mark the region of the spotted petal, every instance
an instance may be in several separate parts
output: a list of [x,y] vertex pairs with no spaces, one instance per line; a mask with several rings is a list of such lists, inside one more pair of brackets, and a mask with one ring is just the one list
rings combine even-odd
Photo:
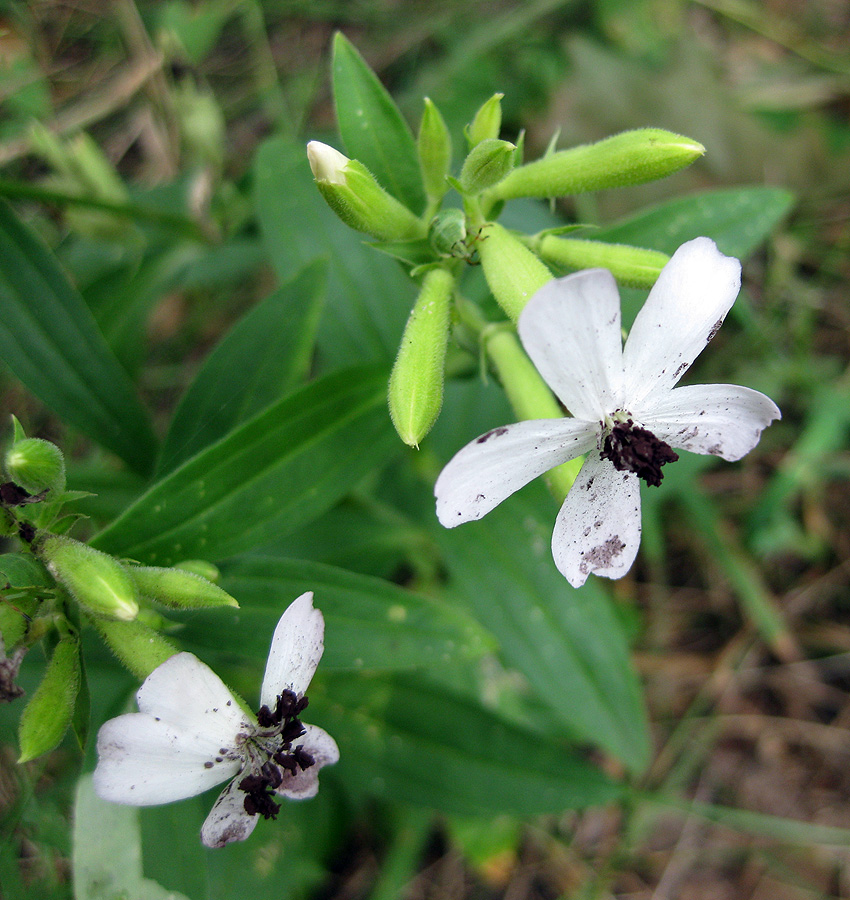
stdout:
[[518,329],[523,345],[542,376],[573,416],[589,421],[599,421],[619,406],[623,375],[620,300],[615,280],[609,270],[591,269],[547,282],[530,300],[519,318]]
[[277,789],[277,793],[292,799],[307,799],[316,795],[318,788],[318,774],[323,766],[336,763],[339,758],[339,750],[333,738],[321,728],[305,724],[305,734],[294,743],[313,757],[314,763],[304,770],[297,769],[295,775],[284,770],[282,783]]
[[624,348],[625,394],[629,407],[638,406],[651,395],[656,396],[674,386],[721,326],[738,293],[740,286],[740,263],[736,259],[724,256],[710,239],[701,237],[681,245],[663,269],[646,302],[636,318]]
[[233,779],[220,794],[207,817],[201,829],[201,840],[204,845],[211,848],[220,848],[232,842],[245,840],[253,831],[259,819],[259,815],[248,815],[243,804],[247,795],[237,787],[238,783],[241,779],[242,773],[238,777]]
[[182,730],[177,726],[143,712],[121,716],[106,722],[99,731],[97,743],[98,763],[94,773],[94,788],[99,797],[112,802],[142,806],[162,804],[196,795],[233,776],[242,764],[233,752],[222,753],[233,747],[234,734],[225,734],[219,729],[219,719],[210,719],[207,729]]
[[274,632],[261,690],[261,704],[273,708],[277,698],[284,690],[289,689],[299,696],[305,694],[323,653],[324,620],[321,612],[313,607],[313,592],[306,592],[293,601],[281,617]]
[[437,517],[444,526],[451,527],[480,518],[534,478],[562,463],[575,458],[595,446],[597,425],[576,419],[565,418],[527,421],[497,428],[482,435],[461,449],[443,469],[435,485]]
[[640,542],[641,522],[639,480],[634,473],[617,471],[610,462],[602,460],[598,452],[592,452],[587,458],[557,517],[552,539],[552,550],[557,567],[573,587],[580,587],[591,573],[615,579],[624,576],[634,562]]
[[155,669],[143,683],[136,695],[139,710],[173,725],[184,733],[200,735],[218,733],[218,742],[226,742],[225,746],[233,746],[234,736],[248,727],[247,717],[221,679],[207,666],[191,653],[183,652],[171,657]]
[[639,416],[644,425],[658,437],[675,448],[703,454],[717,455],[729,461],[739,460],[756,446],[764,428],[782,416],[776,404],[762,393],[742,386],[721,384],[682,386],[661,396],[651,407],[651,411]]

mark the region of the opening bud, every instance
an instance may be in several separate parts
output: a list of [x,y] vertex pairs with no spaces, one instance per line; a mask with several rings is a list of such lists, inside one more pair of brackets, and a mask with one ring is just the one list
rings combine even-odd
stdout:
[[519,197],[556,197],[607,188],[638,184],[664,177],[691,164],[705,152],[705,147],[692,139],[660,129],[640,129],[622,133],[595,143],[557,152],[515,169],[493,189],[494,198],[504,200]]
[[64,586],[75,600],[88,611],[95,614],[125,621],[133,620],[138,612],[137,592],[132,579],[122,565],[111,556],[70,538],[50,535],[38,546],[38,553],[55,579]]
[[408,446],[417,447],[436,421],[442,406],[445,357],[450,325],[450,309],[454,283],[454,277],[443,268],[432,268],[426,273],[421,290],[406,325],[397,357],[389,381],[388,400],[391,417],[397,433]]
[[420,220],[406,207],[384,190],[370,172],[359,161],[349,159],[334,149],[320,142],[312,141],[307,144],[308,157],[317,187],[328,204],[341,220],[354,229],[368,234],[382,241],[405,240],[424,236],[424,227]]

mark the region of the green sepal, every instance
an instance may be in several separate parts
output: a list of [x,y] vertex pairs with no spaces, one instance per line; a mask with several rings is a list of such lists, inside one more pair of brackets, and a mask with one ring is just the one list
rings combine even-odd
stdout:
[[477,245],[487,283],[496,300],[512,321],[516,321],[528,301],[534,293],[552,278],[552,274],[540,259],[516,237],[499,224],[491,222],[483,226],[481,238]]
[[225,606],[239,606],[238,602],[229,594],[200,575],[178,568],[127,565],[126,570],[132,579],[141,598],[167,607],[179,609],[198,609]]
[[609,270],[620,284],[631,287],[649,288],[653,286],[663,268],[669,260],[669,256],[658,251],[621,244],[611,244],[599,241],[557,237],[548,234],[538,242],[536,250],[545,262],[572,270],[601,267]]
[[156,630],[137,620],[123,621],[92,616],[90,621],[109,648],[128,670],[140,680],[144,680],[155,669],[179,650],[175,645]]
[[515,145],[509,142],[488,137],[474,146],[467,157],[462,168],[459,181],[465,194],[476,194],[493,187],[503,180],[512,169],[514,162]]
[[501,130],[502,115],[501,100],[505,95],[502,93],[496,93],[481,105],[472,121],[465,130],[466,138],[471,149],[485,140],[498,138]]
[[448,189],[446,178],[450,171],[452,156],[452,144],[450,134],[440,111],[427,96],[424,100],[424,108],[417,139],[417,148],[425,191],[430,203],[437,204],[443,198]]
[[81,679],[79,644],[76,637],[66,635],[56,644],[41,682],[23,712],[19,727],[19,742],[21,750],[18,762],[22,763],[36,758],[52,750],[60,743],[72,720]]
[[692,139],[660,129],[641,129],[622,133],[595,143],[556,152],[515,169],[492,190],[495,199],[509,199],[519,197],[556,197],[609,188],[638,184],[662,178],[689,165],[705,153],[705,147]]
[[53,500],[65,490],[65,466],[63,453],[54,443],[38,438],[23,438],[14,442],[5,455],[5,470],[12,481],[33,495],[38,494],[46,489],[50,491],[49,500]]

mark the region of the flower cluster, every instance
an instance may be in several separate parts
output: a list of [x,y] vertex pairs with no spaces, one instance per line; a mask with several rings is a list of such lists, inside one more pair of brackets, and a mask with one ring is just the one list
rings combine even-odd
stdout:
[[698,238],[681,246],[663,269],[623,346],[619,296],[614,278],[608,270],[591,269],[548,282],[529,300],[517,322],[522,344],[537,368],[572,417],[526,421],[493,429],[461,449],[443,470],[435,485],[438,518],[447,528],[480,518],[535,477],[560,464],[587,453],[584,464],[557,517],[551,544],[556,565],[574,587],[582,585],[590,573],[618,579],[630,569],[639,547],[641,528],[639,481],[660,485],[663,466],[678,459],[676,448],[738,461],[756,445],[763,429],[781,413],[767,396],[742,386],[718,384],[676,387],[677,382],[720,328],[740,289],[740,262],[721,254],[709,238]]
[[97,738],[98,761],[93,781],[98,796],[111,802],[142,806],[161,804],[193,796],[230,778],[202,826],[201,839],[207,847],[219,847],[249,837],[260,817],[275,818],[279,808],[275,796],[304,800],[317,794],[319,769],[339,759],[337,744],[323,729],[301,723],[300,715],[307,705],[306,691],[323,653],[324,622],[321,612],[312,606],[313,593],[305,593],[294,601],[283,614],[274,632],[260,696],[261,705],[256,718],[247,713],[217,675],[191,653],[178,653],[156,668],[137,691],[138,713],[123,715],[104,723]]

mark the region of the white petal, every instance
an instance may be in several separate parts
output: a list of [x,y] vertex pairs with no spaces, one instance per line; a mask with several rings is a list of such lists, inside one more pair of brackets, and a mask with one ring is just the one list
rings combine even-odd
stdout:
[[324,620],[321,612],[313,607],[313,592],[306,592],[293,601],[280,618],[273,636],[261,691],[261,704],[273,709],[277,698],[286,688],[298,695],[303,695],[307,689],[323,653]]
[[195,736],[200,742],[206,740],[228,748],[234,746],[234,736],[249,727],[246,715],[223,682],[212,670],[191,653],[183,652],[171,657],[155,669],[143,683],[136,695],[140,711],[169,723],[184,733]]
[[97,743],[98,763],[94,773],[94,788],[100,797],[111,802],[142,806],[162,804],[196,795],[234,775],[240,769],[241,761],[232,749],[228,752],[215,733],[205,735],[181,730],[176,726],[144,713],[122,715],[106,722],[99,731]]
[[661,395],[646,414],[635,413],[641,423],[658,437],[677,449],[683,449],[698,453],[716,455],[730,461],[738,460],[755,447],[764,428],[782,415],[771,399],[760,392],[736,385],[715,384],[680,387]]
[[211,848],[220,848],[231,842],[245,840],[252,833],[260,816],[247,814],[244,805],[246,794],[237,787],[242,774],[233,779],[220,794],[207,817],[201,829],[201,840],[204,845]]
[[553,557],[558,568],[573,587],[580,587],[591,573],[611,578],[619,578],[626,574],[634,561],[640,543],[641,523],[639,480],[634,473],[617,471],[610,462],[602,460],[598,452],[589,454],[557,517],[552,540]]
[[320,768],[337,762],[339,758],[339,751],[336,743],[332,737],[322,729],[311,725],[305,725],[306,733],[293,744],[313,756],[314,764],[304,770],[298,769],[294,775],[284,770],[282,783],[277,789],[277,793],[292,799],[307,799],[314,796],[318,790],[318,776]]
[[439,521],[447,528],[480,518],[537,476],[560,464],[578,456],[596,445],[597,424],[571,418],[525,421],[497,428],[482,435],[461,449],[443,469],[435,484],[436,508]]
[[524,347],[542,376],[574,417],[590,421],[600,420],[619,406],[623,376],[620,300],[615,280],[609,270],[591,269],[547,282],[529,301],[519,318],[518,330]]
[[663,269],[646,302],[636,318],[624,348],[625,392],[628,404],[638,405],[645,398],[673,387],[716,333],[736,298],[740,287],[740,264],[738,260],[720,253],[712,240],[702,237],[683,244]]

